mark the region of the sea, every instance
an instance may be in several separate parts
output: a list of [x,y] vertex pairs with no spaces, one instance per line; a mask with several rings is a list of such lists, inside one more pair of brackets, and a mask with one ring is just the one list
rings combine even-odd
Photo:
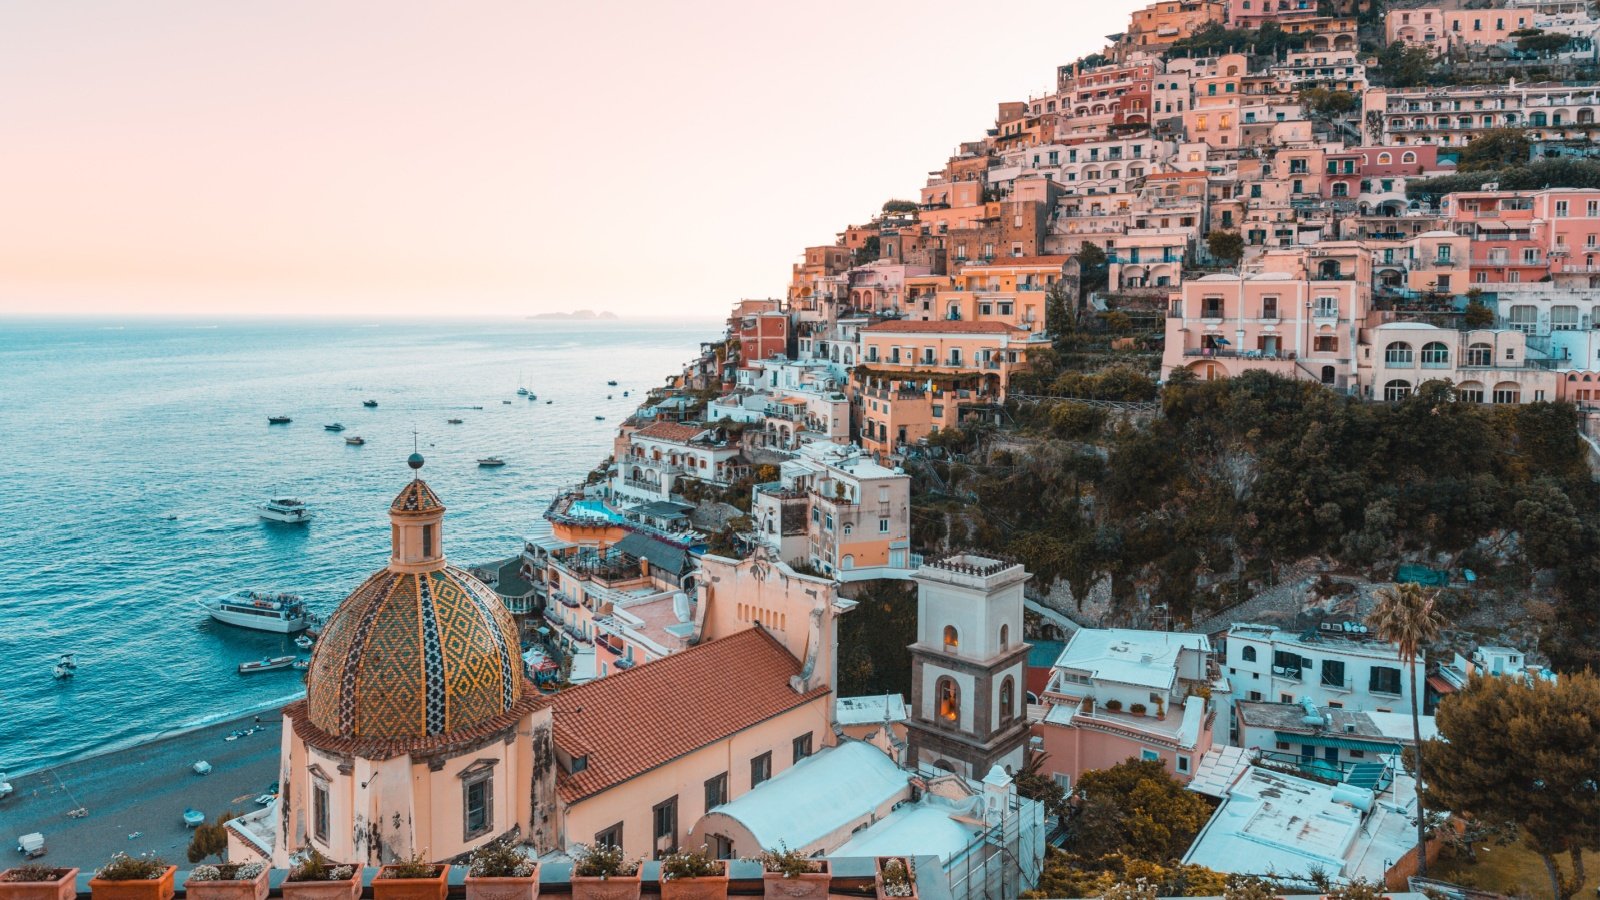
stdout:
[[[327,321],[0,319],[0,772],[19,773],[285,702],[303,692],[299,671],[236,674],[238,662],[297,652],[289,638],[214,623],[198,602],[241,589],[296,592],[324,616],[368,575],[386,564],[389,548],[388,503],[412,475],[405,463],[414,446],[426,459],[422,473],[448,507],[442,540],[452,563],[475,564],[515,556],[557,491],[578,481],[609,454],[617,424],[722,330],[718,322],[617,320]],[[316,512],[307,525],[283,525],[258,518],[257,505],[277,496],[299,497]],[[75,654],[77,676],[56,681],[52,665],[61,653]],[[502,469],[479,468],[477,458],[503,457]],[[288,425],[268,425],[273,414],[292,417]]]

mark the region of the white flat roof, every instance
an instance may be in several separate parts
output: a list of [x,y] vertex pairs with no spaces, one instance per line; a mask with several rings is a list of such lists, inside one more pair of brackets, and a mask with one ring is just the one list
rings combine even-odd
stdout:
[[933,803],[939,798],[925,797],[922,803],[900,807],[868,828],[855,834],[849,841],[827,856],[831,859],[886,856],[937,856],[943,863],[966,847],[976,835],[978,829],[956,820],[957,809]]
[[900,796],[908,796],[909,772],[901,769],[887,754],[872,745],[858,741],[846,741],[804,759],[732,801],[711,810],[737,820],[747,828],[762,847],[806,847]]
[[1211,647],[1205,635],[1125,629],[1098,629],[1084,628],[1075,633],[1056,662],[1056,666],[1090,672],[1093,678],[1125,684],[1157,688],[1169,688],[1174,683],[1179,652],[1186,648],[1208,654]]
[[882,723],[886,721],[903,722],[908,718],[903,695],[897,694],[880,695],[837,698],[835,702],[835,720],[842,725],[862,725]]

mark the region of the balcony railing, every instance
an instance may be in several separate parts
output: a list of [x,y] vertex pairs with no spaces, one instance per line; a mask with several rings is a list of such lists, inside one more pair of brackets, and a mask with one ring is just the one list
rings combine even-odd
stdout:
[[1280,350],[1243,350],[1200,348],[1185,348],[1182,354],[1186,357],[1259,359],[1268,360],[1296,360],[1297,356],[1294,351]]

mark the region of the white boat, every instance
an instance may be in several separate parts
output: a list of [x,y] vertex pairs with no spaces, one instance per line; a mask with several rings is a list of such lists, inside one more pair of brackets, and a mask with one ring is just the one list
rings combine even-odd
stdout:
[[529,393],[528,389],[524,387],[518,388],[517,393],[520,396],[527,396]]
[[202,605],[213,619],[223,623],[256,630],[286,634],[304,630],[312,617],[299,595],[243,590],[214,600],[202,601]]
[[196,774],[203,775],[209,775],[212,770],[212,766],[206,760],[200,760],[193,764],[192,769]]
[[477,463],[480,467],[489,468],[500,467],[505,465],[504,459],[492,456],[478,459]]
[[362,446],[366,443],[361,436],[357,435],[358,436],[349,436],[345,438],[345,444],[353,446]]
[[447,424],[462,424],[463,420],[459,418],[451,418],[447,420]]
[[314,516],[304,502],[293,498],[276,498],[270,500],[258,507],[258,513],[261,518],[284,523],[296,524],[310,521]]
[[238,664],[237,668],[238,674],[246,674],[290,668],[296,660],[295,656],[290,655],[262,659]]
[[314,646],[315,640],[309,636],[302,634],[295,639],[294,644],[301,649],[309,650]]
[[195,828],[204,823],[206,817],[204,813],[198,810],[191,808],[186,808],[183,814],[183,819],[186,826],[190,828]]
[[74,669],[58,664],[53,667],[53,677],[58,680],[64,680],[72,678],[75,674]]

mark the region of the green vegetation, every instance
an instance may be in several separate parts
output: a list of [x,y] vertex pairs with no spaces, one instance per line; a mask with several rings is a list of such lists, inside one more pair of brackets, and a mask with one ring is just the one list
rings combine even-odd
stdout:
[[1384,46],[1378,55],[1378,66],[1374,69],[1369,69],[1369,74],[1377,82],[1390,87],[1414,87],[1428,84],[1434,75],[1437,59],[1429,48],[1411,46],[1401,43],[1392,43]]
[[238,817],[239,813],[235,811],[228,811],[215,819],[197,826],[192,833],[191,841],[186,852],[189,863],[198,863],[211,856],[222,857],[227,849],[228,838],[224,823],[229,820]]
[[[878,695],[896,693],[909,697],[911,693],[911,660],[908,646],[915,641],[917,602],[914,588],[910,582],[878,580],[867,583],[856,599],[859,605],[849,616],[840,617],[838,625],[838,696]],[[929,515],[922,511],[919,504],[918,515]]]
[[1108,285],[1109,259],[1104,249],[1094,243],[1084,243],[1076,255],[1076,259],[1080,267],[1080,296],[1087,296],[1096,291],[1103,290]]
[[1460,153],[1457,169],[1459,173],[1490,171],[1527,164],[1531,156],[1531,144],[1524,130],[1516,128],[1495,128],[1478,133]]
[[1600,161],[1583,159],[1546,159],[1526,164],[1420,180],[1409,181],[1406,187],[1408,196],[1415,198],[1436,198],[1452,192],[1481,190],[1486,183],[1498,183],[1501,190],[1531,190],[1566,187],[1581,188],[1600,188]]
[[1316,87],[1300,91],[1300,99],[1314,113],[1330,116],[1347,114],[1359,108],[1359,99],[1353,94],[1348,92]]
[[912,201],[897,199],[892,199],[885,202],[882,207],[882,213],[886,215],[890,215],[914,213],[918,210],[918,204]]
[[[1437,641],[1446,622],[1438,606],[1437,590],[1426,590],[1413,582],[1382,589],[1378,593],[1376,606],[1369,616],[1368,623],[1375,634],[1396,647],[1400,661],[1406,664],[1410,674],[1411,688],[1410,693],[1414,746],[1411,767],[1419,782],[1427,781],[1422,763],[1419,698],[1421,694],[1418,676],[1419,663],[1426,648]],[[1425,798],[1419,797],[1416,825],[1418,846],[1424,845],[1427,837]],[[1424,854],[1419,856],[1417,875],[1427,878],[1427,860]]]
[[1242,235],[1235,231],[1213,231],[1206,235],[1207,248],[1210,255],[1217,260],[1232,264],[1236,263],[1242,257],[1245,245]]
[[1302,49],[1306,42],[1306,36],[1290,34],[1274,23],[1267,23],[1258,30],[1242,29],[1229,29],[1220,23],[1212,23],[1190,36],[1174,42],[1164,54],[1166,59],[1209,56],[1224,53],[1248,52],[1260,56],[1276,56],[1284,52]]

